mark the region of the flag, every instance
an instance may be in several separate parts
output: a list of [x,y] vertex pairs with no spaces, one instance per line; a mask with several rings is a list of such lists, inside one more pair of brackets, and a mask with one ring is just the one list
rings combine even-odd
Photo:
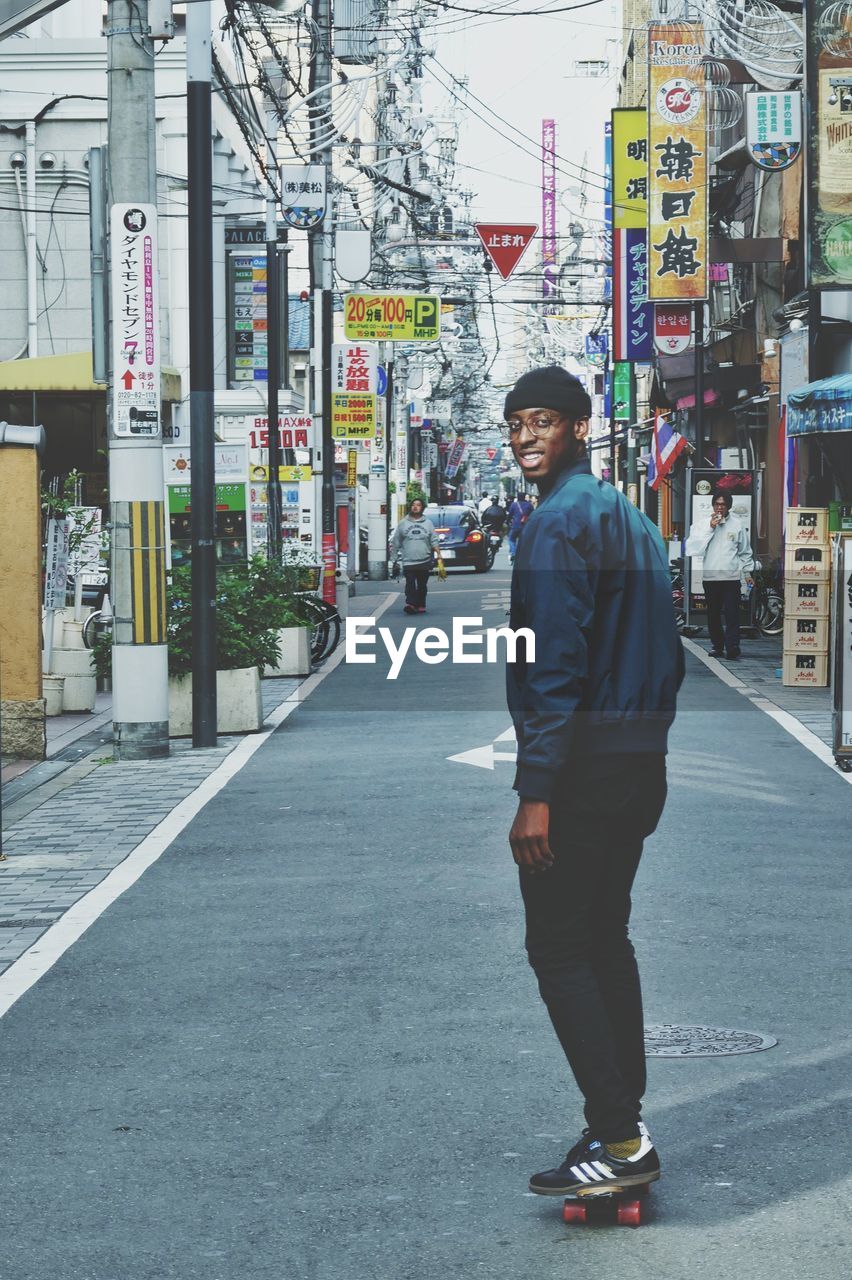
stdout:
[[657,411],[655,417],[651,461],[648,468],[648,485],[657,491],[662,480],[672,469],[676,460],[687,446],[687,440],[672,428],[668,420]]

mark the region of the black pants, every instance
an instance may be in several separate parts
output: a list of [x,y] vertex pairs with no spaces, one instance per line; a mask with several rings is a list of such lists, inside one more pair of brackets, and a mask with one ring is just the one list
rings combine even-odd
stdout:
[[704,589],[708,614],[708,630],[713,648],[719,652],[726,651],[729,657],[740,653],[740,612],[741,588],[739,580],[725,580],[723,581],[704,581]]
[[406,604],[416,608],[425,607],[428,581],[431,569],[429,563],[421,566],[405,567],[404,572],[406,586],[405,595]]
[[607,1143],[635,1138],[646,1082],[642,997],[637,962],[628,934],[632,887],[645,839],[656,827],[667,797],[664,755],[624,755],[589,759],[567,770],[551,805],[550,844],[556,860],[551,870],[539,874],[519,873],[526,914],[526,944],[528,956],[556,1032],[585,1101],[586,1121],[593,1135]]

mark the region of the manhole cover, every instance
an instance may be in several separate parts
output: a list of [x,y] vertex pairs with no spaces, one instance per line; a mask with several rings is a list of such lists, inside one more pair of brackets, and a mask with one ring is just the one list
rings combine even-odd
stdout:
[[774,1047],[778,1043],[776,1038],[758,1032],[702,1026],[683,1026],[672,1023],[645,1027],[645,1046],[647,1055],[668,1058],[729,1056],[761,1051]]

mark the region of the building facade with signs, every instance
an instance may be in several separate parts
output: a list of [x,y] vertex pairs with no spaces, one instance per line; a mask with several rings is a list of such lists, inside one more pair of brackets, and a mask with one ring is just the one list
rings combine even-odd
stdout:
[[[0,314],[0,418],[15,423],[43,422],[47,435],[45,474],[60,476],[75,468],[84,475],[83,501],[102,506],[106,500],[106,388],[92,377],[91,258],[89,235],[89,149],[107,141],[107,53],[100,5],[86,0],[68,0],[67,5],[0,45],[0,115],[6,126],[0,136],[0,177],[9,201],[17,200],[15,174],[35,185],[35,207],[22,215],[36,247],[36,290],[28,289],[28,256],[20,218],[8,216],[0,223],[0,247],[4,263],[4,305]],[[147,394],[161,414],[165,441],[187,435],[188,347],[185,68],[184,41],[178,38],[159,49],[156,64],[158,166],[159,249],[153,269],[159,289],[160,375]],[[227,223],[262,218],[261,192],[254,177],[245,141],[221,96],[214,94],[214,292],[217,387],[228,387],[228,317],[225,230]],[[145,417],[134,363],[132,385],[123,388],[137,424]]]

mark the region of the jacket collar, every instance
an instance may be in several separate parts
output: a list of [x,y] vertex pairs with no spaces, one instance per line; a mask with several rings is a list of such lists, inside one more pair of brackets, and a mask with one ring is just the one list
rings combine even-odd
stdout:
[[587,454],[562,470],[558,475],[553,487],[541,501],[540,505],[547,503],[571,478],[579,474],[591,474],[591,463]]

